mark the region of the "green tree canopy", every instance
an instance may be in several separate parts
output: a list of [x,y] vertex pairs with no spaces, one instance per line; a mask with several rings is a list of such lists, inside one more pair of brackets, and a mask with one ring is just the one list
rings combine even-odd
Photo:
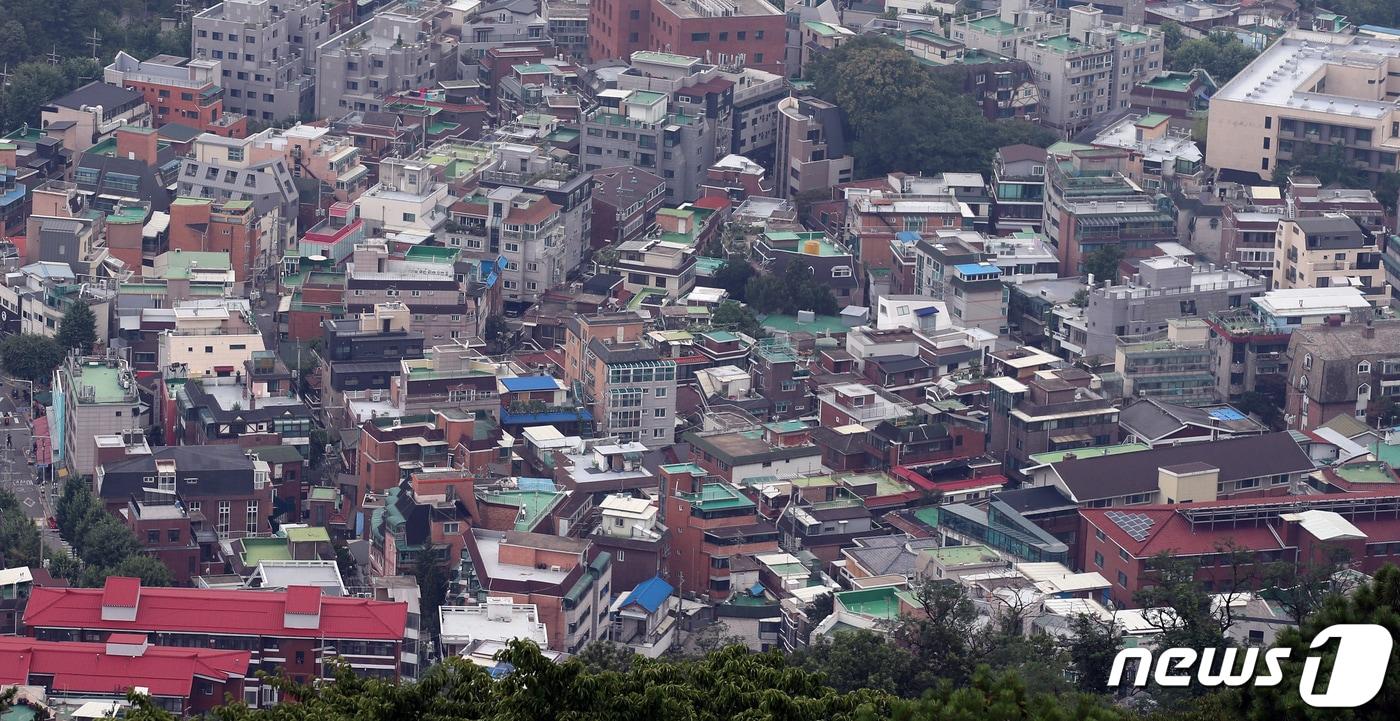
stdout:
[[7,373],[15,377],[38,383],[45,384],[51,379],[53,371],[62,362],[64,355],[62,348],[54,339],[39,335],[26,333],[9,336],[0,343],[0,362]]
[[791,316],[804,309],[821,315],[834,315],[838,310],[838,303],[829,288],[815,279],[811,266],[799,259],[793,259],[781,274],[765,274],[752,277],[746,285],[744,296],[749,306],[759,313],[778,313]]
[[55,339],[59,346],[66,352],[72,349],[76,349],[83,354],[89,353],[97,340],[96,317],[89,306],[82,302],[74,302],[63,316]]
[[752,337],[760,337],[763,333],[762,326],[752,310],[734,301],[725,301],[716,309],[711,317],[711,324],[717,327],[731,329],[748,335]]
[[1198,68],[1206,70],[1217,83],[1222,85],[1231,79],[1258,55],[1258,51],[1247,46],[1232,34],[1218,31],[1205,37],[1181,41],[1174,45],[1171,41],[1166,43],[1166,66],[1173,71],[1188,72]]
[[1083,270],[1086,275],[1092,274],[1096,283],[1109,281],[1115,284],[1120,281],[1119,266],[1124,257],[1124,252],[1119,245],[1106,245],[1087,253],[1081,259]]

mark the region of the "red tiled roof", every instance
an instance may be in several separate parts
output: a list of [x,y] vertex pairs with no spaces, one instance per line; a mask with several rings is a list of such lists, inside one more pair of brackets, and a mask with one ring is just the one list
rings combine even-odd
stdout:
[[106,694],[123,693],[137,686],[146,687],[153,696],[189,697],[196,676],[220,682],[247,677],[251,652],[177,647],[148,647],[141,656],[109,655],[103,643],[46,642],[24,637],[0,637],[0,685],[26,684],[31,674],[53,677],[52,687],[57,693]]
[[315,628],[290,628],[285,625],[285,613],[305,602],[300,597],[289,600],[287,592],[152,587],[141,589],[135,621],[102,620],[104,590],[94,589],[34,588],[24,616],[25,625],[36,628],[82,628],[145,632],[225,633],[281,637],[302,637],[398,641],[402,639],[407,619],[407,604],[338,597],[321,597],[319,622]]
[[693,205],[698,208],[712,210],[723,210],[731,205],[730,201],[726,198],[721,196],[706,196],[696,200]]
[[973,489],[995,486],[1004,486],[1008,479],[1002,476],[995,475],[968,479],[937,482],[933,484],[936,490],[945,493],[953,493]]

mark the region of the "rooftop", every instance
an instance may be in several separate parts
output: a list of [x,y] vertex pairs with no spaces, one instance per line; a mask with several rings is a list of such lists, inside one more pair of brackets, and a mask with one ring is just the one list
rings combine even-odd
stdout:
[[[1394,109],[1394,103],[1380,96],[1360,97],[1360,93],[1316,92],[1318,81],[1326,77],[1329,66],[1346,66],[1364,71],[1378,66],[1383,74],[1388,63],[1400,57],[1400,43],[1395,40],[1305,31],[1291,31],[1274,43],[1218,91],[1213,99],[1314,111],[1377,120],[1388,116]],[[1366,94],[1377,93],[1376,85]]]

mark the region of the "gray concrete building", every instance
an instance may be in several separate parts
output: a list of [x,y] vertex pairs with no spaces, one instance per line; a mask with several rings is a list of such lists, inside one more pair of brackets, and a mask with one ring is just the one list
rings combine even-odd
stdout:
[[[149,424],[150,407],[141,402],[132,370],[125,360],[113,357],[85,357],[71,356],[55,371],[54,398],[63,405],[60,425],[51,429],[53,446],[57,456],[53,462],[66,466],[77,476],[91,476],[95,471],[98,444],[107,442],[113,435],[128,431],[139,432]],[[100,493],[101,483],[99,478],[95,484]]]
[[226,138],[206,133],[195,139],[193,153],[182,161],[176,195],[184,197],[207,198],[221,201],[244,200],[252,202],[255,211],[284,242],[290,240],[296,235],[299,197],[293,178],[281,154],[255,151],[270,138],[275,130],[268,129],[244,139]]
[[315,110],[320,118],[337,118],[353,111],[380,111],[389,95],[406,90],[424,87],[436,87],[439,80],[456,79],[458,43],[455,37],[445,34],[447,15],[440,15],[441,5],[431,2],[412,10],[406,5],[397,6],[393,11],[378,14],[346,31],[332,37],[318,47],[315,65],[317,77]]
[[1133,280],[1127,285],[1090,288],[1085,315],[1087,331],[1084,355],[1112,357],[1119,336],[1142,336],[1166,331],[1169,319],[1191,317],[1208,317],[1215,313],[1248,305],[1250,298],[1262,294],[1266,289],[1262,280],[1232,269],[1218,269],[1212,266],[1196,267],[1177,258],[1165,257],[1143,259]]
[[330,19],[322,3],[317,0],[226,0],[195,15],[192,22],[192,46],[195,59],[222,61],[222,76],[220,83],[226,93],[225,112],[246,114],[251,120],[266,123],[309,115],[314,111],[315,63],[316,47],[330,37]]

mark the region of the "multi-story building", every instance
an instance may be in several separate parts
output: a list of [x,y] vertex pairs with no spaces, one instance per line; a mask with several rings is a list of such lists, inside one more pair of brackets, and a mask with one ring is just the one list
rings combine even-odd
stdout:
[[315,116],[322,118],[337,118],[354,111],[380,112],[390,96],[398,91],[436,86],[438,81],[456,79],[457,45],[455,37],[443,33],[447,20],[440,3],[431,0],[427,3],[399,4],[388,10],[370,16],[363,22],[324,41],[315,49]]
[[[520,283],[538,282],[538,293],[559,285],[576,272],[583,263],[589,243],[593,212],[592,199],[593,185],[588,172],[582,172],[576,157],[561,160],[548,143],[502,142],[494,148],[495,162],[482,169],[479,184],[490,192],[516,188],[527,194],[542,197],[556,209],[557,227],[546,232],[543,226],[531,231],[528,227],[512,228],[498,225],[499,217],[488,218],[484,226],[486,238],[485,249],[492,261],[504,254],[508,261],[522,262]],[[502,242],[511,236],[521,247],[518,257],[507,251]],[[527,284],[517,290],[524,297],[532,292]],[[539,213],[549,205],[532,206],[532,212]],[[531,270],[529,262],[537,262],[537,270]],[[524,277],[537,272],[536,278]]]
[[720,64],[741,64],[785,76],[785,15],[765,0],[692,0],[688,2],[667,2],[663,0],[610,0],[591,5],[589,21],[589,56],[594,62],[627,57],[640,50],[665,51],[700,57],[708,56]]
[[1349,166],[1374,178],[1400,168],[1400,112],[1390,100],[1398,85],[1393,72],[1400,72],[1400,39],[1294,30],[1270,45],[1211,98],[1206,162],[1212,167],[1269,180],[1281,164],[1312,154],[1328,153],[1339,144]]
[[387,393],[392,379],[400,373],[403,359],[423,358],[425,340],[422,333],[412,329],[410,308],[401,302],[375,304],[371,310],[346,319],[325,321],[323,338],[324,345],[320,387],[323,408],[341,408],[340,396],[348,392],[380,392],[381,399]]
[[150,408],[141,401],[134,374],[124,359],[112,357],[70,355],[54,372],[53,388],[56,417],[51,428],[55,464],[64,464],[77,476],[91,476],[96,470],[97,446],[94,439],[99,436],[112,436],[126,431],[143,429],[150,424]]
[[249,201],[268,240],[280,243],[291,240],[296,234],[299,196],[293,177],[281,152],[261,148],[274,131],[269,129],[244,139],[226,138],[206,133],[195,139],[192,154],[184,159],[181,166],[177,192],[181,197],[207,198],[219,201]]
[[413,327],[431,344],[469,336],[475,329],[475,315],[465,303],[463,284],[456,277],[454,260],[457,254],[456,250],[423,246],[412,248],[401,257],[390,254],[388,242],[381,240],[371,240],[357,245],[346,264],[346,313],[365,313],[384,303],[402,303],[409,308]]
[[192,47],[196,59],[222,62],[220,86],[226,91],[225,110],[265,123],[302,118],[315,110],[315,66],[316,48],[331,36],[331,19],[323,3],[311,0],[226,0],[195,14],[192,21]]
[[361,423],[356,453],[356,470],[353,487],[346,489],[352,502],[346,516],[364,499],[372,495],[382,496],[415,474],[446,469],[456,469],[484,475],[489,459],[481,452],[495,447],[491,432],[494,428],[489,418],[478,420],[471,413],[453,409],[403,417],[380,417]]
[[1164,196],[1147,194],[1131,178],[1139,172],[1135,169],[1137,154],[1121,149],[1073,150],[1068,158],[1047,164],[1044,211],[1044,232],[1057,247],[1060,258],[1062,275],[1082,275],[1083,257],[1106,246],[1117,246],[1130,258],[1157,255],[1156,243],[1177,241],[1175,220],[1170,203]]
[[564,378],[575,390],[575,397],[589,405],[600,435],[609,435],[626,442],[635,441],[654,447],[670,445],[674,441],[676,422],[676,361],[663,359],[658,350],[644,342],[644,321],[635,311],[591,316],[577,316],[567,320],[564,347]]
[[163,55],[142,61],[120,50],[111,64],[104,69],[104,81],[109,84],[140,91],[152,111],[152,126],[157,128],[172,122],[191,127],[200,131],[231,137],[241,137],[247,133],[247,117],[240,114],[223,112],[224,95],[222,87],[222,61],[196,60]]
[[1046,151],[1026,143],[999,148],[993,162],[992,200],[993,204],[991,224],[993,231],[1003,234],[1021,231],[1039,231],[1043,222],[1046,162]]
[[93,81],[41,106],[41,125],[50,137],[62,140],[63,147],[74,153],[80,153],[112,137],[116,130],[124,126],[151,127],[152,121],[150,108],[140,91]]
[[659,236],[625,242],[615,247],[618,255],[615,267],[623,277],[623,288],[631,294],[651,297],[664,296],[674,301],[686,296],[695,286],[696,248],[692,245],[667,241]]
[[591,230],[590,247],[598,249],[613,243],[620,243],[639,239],[648,231],[664,201],[665,180],[653,173],[633,166],[601,169],[592,173],[594,210]]
[[779,532],[772,522],[758,516],[754,502],[729,483],[711,481],[705,470],[692,462],[660,466],[660,521],[671,531],[671,550],[663,560],[663,574],[679,588],[688,588],[715,601],[723,601],[742,588],[735,588],[735,576],[741,557],[778,551]]
[[1103,10],[1087,5],[1070,8],[1067,33],[1018,38],[1015,56],[1029,64],[1041,90],[1038,114],[1042,123],[1071,134],[1079,132],[1105,113],[1119,113],[1128,110],[1132,86],[1156,76],[1163,68],[1164,44],[1160,32],[1145,27],[1105,23]]
[[858,300],[859,279],[855,275],[855,258],[850,250],[822,231],[766,231],[753,241],[751,248],[753,259],[768,272],[782,276],[793,263],[800,263],[811,269],[811,276],[830,289],[838,304],[843,306]]
[[962,264],[976,265],[983,260],[983,254],[975,243],[981,240],[981,236],[971,231],[938,230],[920,235],[913,244],[914,265],[911,291],[917,295],[923,295],[936,300],[948,300],[953,294],[950,285],[956,266]]
[[988,451],[1003,462],[1005,472],[1010,476],[1019,476],[1033,454],[1116,443],[1119,439],[1118,410],[1111,402],[1093,389],[1098,379],[1079,369],[1068,369],[1033,378],[1024,383],[1009,377],[991,378]]
[[[292,392],[291,373],[273,351],[250,353],[240,366],[229,365],[215,367],[212,375],[197,377],[186,376],[180,366],[166,372],[166,384],[171,390],[164,420],[166,437],[188,445],[231,444],[246,449],[274,444],[295,446],[302,452],[309,452],[312,411]],[[206,341],[214,336],[204,336],[199,341]]]
[[1275,272],[1272,285],[1275,289],[1320,288],[1343,286],[1359,287],[1370,302],[1382,305],[1389,303],[1385,273],[1381,263],[1381,253],[1373,236],[1345,214],[1329,213],[1319,217],[1305,217],[1281,220],[1277,229],[1275,248]]
[[1290,336],[1294,330],[1330,322],[1343,323],[1361,322],[1373,316],[1371,306],[1356,287],[1339,287],[1320,289],[1271,290],[1251,300],[1248,306],[1212,314],[1206,319],[1210,329],[1209,343],[1213,351],[1218,398],[1235,401],[1248,391],[1277,392],[1281,401],[1284,387],[1290,372],[1287,352]]
[[547,25],[547,35],[557,49],[576,61],[588,60],[590,3],[579,0],[546,0],[541,6],[542,13]]
[[847,141],[843,111],[836,106],[814,97],[787,97],[778,103],[777,133],[775,155],[775,178],[780,197],[792,197],[800,193],[826,190],[836,185],[851,182],[854,163]]
[[626,164],[657,171],[666,181],[667,202],[678,203],[696,200],[707,169],[730,148],[732,84],[720,77],[715,66],[701,64],[700,58],[655,52],[638,52],[632,56],[633,69],[640,69],[636,75],[618,75],[619,88],[601,91],[598,106],[585,113],[581,122],[580,155],[586,171]]
[[330,128],[307,125],[297,125],[267,137],[262,143],[282,151],[293,176],[318,180],[322,183],[322,195],[329,204],[354,201],[369,185],[369,168],[361,162],[360,150],[349,136],[330,132]]
[[1391,420],[1396,402],[1400,395],[1400,323],[1383,321],[1348,325],[1323,325],[1295,329],[1289,339],[1287,357],[1289,371],[1285,409],[1290,429],[1311,430],[1339,415],[1353,416],[1376,428]]
[[1126,398],[1150,398],[1181,405],[1198,406],[1213,403],[1218,395],[1215,374],[1215,353],[1207,341],[1208,329],[1203,320],[1184,319],[1170,321],[1166,334],[1152,334],[1156,339],[1124,337],[1118,338],[1114,356],[1114,370],[1121,376],[1123,384],[1122,395]]
[[246,200],[215,200],[207,198],[177,198],[170,204],[167,244],[174,257],[165,254],[166,268],[183,263],[185,253],[191,253],[190,264],[185,264],[191,276],[199,275],[199,258],[215,254],[227,254],[226,268],[232,273],[234,283],[250,282],[259,269],[267,268],[273,261],[273,246],[264,241],[263,229],[255,213],[254,203]]
[[1145,115],[1129,114],[1105,128],[1091,141],[1092,146],[1125,149],[1141,154],[1141,177],[1132,179],[1149,192],[1165,189],[1175,189],[1188,195],[1200,192],[1204,170],[1202,151],[1192,139],[1189,131],[1171,128],[1169,115],[1154,113]]
[[377,165],[378,181],[355,200],[359,216],[364,222],[368,233],[384,235],[392,233],[407,232],[418,235],[431,235],[440,231],[449,219],[450,193],[447,185],[438,180],[435,167],[420,153],[411,158],[385,157]]
[[596,548],[587,540],[518,531],[496,531],[474,528],[467,533],[460,581],[467,593],[482,603],[491,598],[511,598],[515,603],[535,605],[548,635],[548,648],[575,654],[591,641],[606,638],[609,633],[608,607],[611,601],[612,555]]
[[720,74],[734,84],[732,100],[733,104],[730,152],[747,158],[768,157],[777,143],[778,105],[790,93],[785,78],[781,75],[754,68],[722,68]]
[[533,301],[549,290],[564,284],[567,274],[575,270],[577,251],[570,253],[566,242],[562,208],[544,195],[526,191],[514,186],[500,186],[485,192],[486,225],[490,237],[499,243],[499,257],[505,258],[506,263],[500,274],[503,282],[503,294],[506,299]]
[[880,187],[848,187],[843,190],[846,203],[844,228],[847,242],[858,254],[862,269],[893,267],[891,244],[899,233],[907,231],[930,235],[939,230],[972,230],[974,219],[972,211],[963,207],[955,194],[941,178],[892,174],[887,179],[887,184]]
[[811,442],[811,428],[801,421],[782,421],[736,430],[719,430],[688,433],[683,437],[691,447],[690,456],[692,464],[706,470],[707,474],[736,485],[758,478],[788,478],[819,471],[821,467],[821,449]]
[[1004,0],[996,11],[957,18],[952,21],[949,30],[949,38],[969,50],[1008,56],[1016,56],[1020,39],[1041,36],[1051,36],[1063,34],[1067,29],[1065,21],[1053,15],[1046,8],[1032,7],[1029,0]]
[[1222,209],[1220,222],[1222,227],[1220,261],[1260,278],[1272,287],[1272,280],[1274,276],[1275,245],[1282,214],[1251,206],[1239,207],[1233,204],[1225,204]]
[[[153,449],[138,444],[121,449],[120,460],[100,464],[94,478],[97,496],[111,512],[125,510],[133,499],[141,503],[158,504],[180,504],[191,513],[202,512],[208,528],[223,538],[250,536],[271,531],[270,520],[275,514],[268,463],[251,458],[244,449],[227,445],[158,447]],[[193,569],[171,569],[177,573],[188,573]]]
[[[324,595],[318,587],[296,585],[283,591],[143,587],[137,578],[110,576],[102,588],[35,588],[24,620],[32,636],[41,641],[69,642],[84,639],[121,643],[134,634],[145,634],[145,642],[155,647],[198,647],[249,652],[250,663],[305,682],[331,679],[335,666],[326,662],[338,658],[360,676],[396,680],[416,676],[418,659],[405,637],[417,631],[408,627],[408,604]],[[280,694],[250,674],[245,680],[243,701],[256,706],[276,703]]]
[[1131,284],[1099,286],[1090,289],[1084,316],[1088,326],[1084,355],[1111,357],[1115,351],[1117,337],[1142,336],[1166,331],[1169,319],[1187,317],[1207,317],[1213,313],[1246,306],[1249,299],[1266,291],[1263,281],[1235,270],[1218,269],[1213,266],[1196,267],[1178,258],[1163,256],[1141,260]]

